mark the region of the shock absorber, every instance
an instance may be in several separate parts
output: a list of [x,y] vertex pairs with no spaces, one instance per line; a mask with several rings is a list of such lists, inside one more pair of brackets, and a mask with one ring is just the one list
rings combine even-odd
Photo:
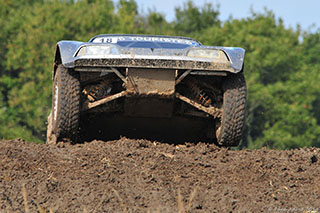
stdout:
[[105,80],[101,80],[99,83],[92,85],[86,86],[83,91],[83,92],[87,97],[90,102],[92,102],[100,99],[106,96],[110,93],[112,88],[110,87],[110,83],[108,79],[103,79]]
[[196,101],[203,105],[207,107],[211,105],[212,101],[210,97],[202,90],[199,87],[196,83],[194,79],[190,78],[186,79],[184,81],[186,84],[191,90],[196,99]]

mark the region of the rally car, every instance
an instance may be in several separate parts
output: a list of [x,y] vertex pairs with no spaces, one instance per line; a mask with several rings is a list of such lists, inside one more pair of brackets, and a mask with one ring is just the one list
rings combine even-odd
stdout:
[[199,119],[205,124],[197,134],[204,136],[208,142],[214,142],[223,146],[237,146],[242,138],[245,117],[246,103],[246,87],[245,78],[243,73],[245,49],[234,47],[204,46],[200,42],[190,38],[183,37],[144,35],[102,34],[91,38],[88,42],[70,41],[61,41],[57,43],[54,59],[52,93],[52,109],[48,118],[47,143],[55,143],[65,138],[76,141],[79,134],[79,124],[84,114],[93,114],[98,116],[102,113],[115,117],[130,118],[135,117],[144,118],[165,119],[173,123],[176,119],[182,118],[191,123]]

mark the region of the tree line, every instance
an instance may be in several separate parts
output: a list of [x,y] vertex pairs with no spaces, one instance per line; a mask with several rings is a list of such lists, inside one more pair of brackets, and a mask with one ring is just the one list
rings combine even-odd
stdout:
[[185,36],[194,38],[206,45],[219,46],[238,46],[246,49],[245,69],[248,91],[248,103],[245,132],[240,148],[258,148],[264,146],[272,148],[285,149],[307,146],[313,146],[320,147],[320,32],[313,33],[286,27],[281,18],[276,18],[273,12],[267,10],[262,13],[252,12],[248,18],[240,19],[232,19],[222,22],[219,18],[219,8],[215,5],[208,3],[198,7],[191,1],[186,1],[183,6],[175,8],[175,20],[168,22],[164,15],[154,10],[150,10],[146,13],[139,13],[139,9],[135,0],[121,0],[117,3],[105,0],[0,0],[0,139],[21,138],[31,141],[41,142],[45,140],[46,119],[51,108],[51,74],[55,45],[58,40],[75,40],[86,41],[95,35],[108,33],[152,34]]

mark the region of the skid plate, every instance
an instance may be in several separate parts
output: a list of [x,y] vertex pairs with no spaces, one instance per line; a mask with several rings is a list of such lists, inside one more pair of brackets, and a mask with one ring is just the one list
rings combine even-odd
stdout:
[[126,75],[127,73],[127,92],[124,109],[125,109],[125,115],[129,116],[148,117],[171,117],[173,110],[173,106],[175,87],[175,70],[167,70],[145,69],[128,69]]

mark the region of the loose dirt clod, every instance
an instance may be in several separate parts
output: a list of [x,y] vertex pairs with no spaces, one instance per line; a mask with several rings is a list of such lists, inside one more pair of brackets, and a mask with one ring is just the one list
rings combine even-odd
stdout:
[[0,141],[0,212],[37,212],[40,208],[52,212],[227,212],[231,211],[236,212],[267,212],[288,211],[298,209],[305,212],[319,210],[320,206],[320,168],[319,161],[320,149],[315,148],[283,151],[262,149],[233,151],[199,142],[195,144],[172,144],[122,138],[115,141],[95,141],[74,145],[67,143],[62,146],[31,143],[19,140]]

